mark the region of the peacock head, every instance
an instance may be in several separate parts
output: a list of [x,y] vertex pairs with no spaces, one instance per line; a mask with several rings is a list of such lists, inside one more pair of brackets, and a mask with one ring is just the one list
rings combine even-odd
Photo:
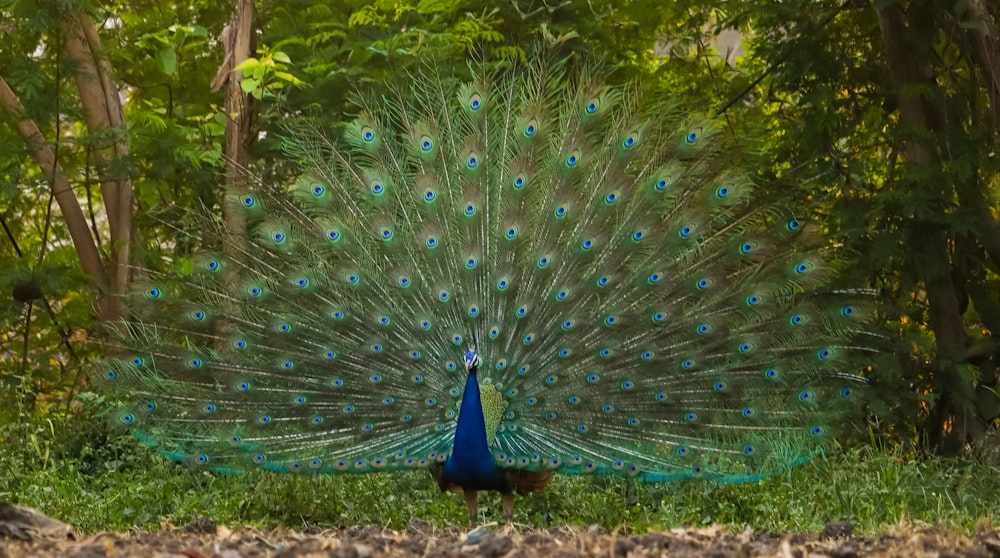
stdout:
[[480,364],[480,359],[478,355],[473,348],[470,348],[465,355],[465,366],[468,373],[472,374],[476,372],[478,367]]

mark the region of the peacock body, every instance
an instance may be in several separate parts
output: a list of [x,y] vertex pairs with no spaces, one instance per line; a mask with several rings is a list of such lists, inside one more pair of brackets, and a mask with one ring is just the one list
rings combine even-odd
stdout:
[[821,446],[856,397],[858,378],[848,360],[867,313],[864,302],[818,291],[831,274],[813,233],[781,208],[754,204],[752,178],[712,120],[680,112],[660,95],[607,85],[600,70],[566,71],[564,65],[541,60],[520,67],[479,72],[467,83],[434,75],[417,76],[384,96],[361,97],[357,116],[344,126],[342,141],[303,129],[287,133],[287,152],[302,168],[302,177],[291,188],[253,183],[230,196],[229,208],[246,229],[212,221],[219,248],[178,260],[177,272],[147,274],[128,303],[133,317],[119,328],[119,353],[103,363],[99,375],[125,404],[117,419],[171,458],[217,470],[263,469],[293,473],[345,473],[429,469],[444,489],[463,490],[475,519],[475,490],[499,490],[509,519],[513,492],[541,491],[552,473],[627,476],[651,482],[702,477],[731,481],[755,479],[802,462]]

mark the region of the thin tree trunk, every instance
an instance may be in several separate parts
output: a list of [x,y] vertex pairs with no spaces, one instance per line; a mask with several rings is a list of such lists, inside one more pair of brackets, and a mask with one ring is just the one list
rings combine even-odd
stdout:
[[[86,14],[71,12],[60,24],[66,54],[74,64],[74,75],[79,91],[98,169],[98,175],[108,219],[111,243],[109,269],[111,295],[118,297],[128,290],[130,270],[130,248],[134,234],[132,216],[132,183],[125,164],[129,156],[128,138],[123,110],[117,87],[113,84],[110,64],[105,57],[97,30]],[[120,314],[120,308],[115,308],[116,314]]]
[[[918,270],[926,290],[929,309],[929,324],[935,336],[937,353],[935,369],[943,377],[935,383],[942,392],[934,410],[935,423],[930,433],[939,449],[954,450],[965,441],[968,419],[960,401],[969,401],[974,396],[971,385],[961,377],[958,367],[965,355],[966,337],[960,301],[951,277],[951,261],[947,234],[940,223],[914,223],[915,235],[922,253],[931,263]],[[923,99],[914,92],[935,85],[921,79],[918,63],[927,59],[920,56],[921,50],[910,38],[901,7],[894,2],[877,10],[877,17],[890,74],[899,108],[900,124],[909,136],[905,143],[906,163],[911,175],[927,174],[920,169],[935,169],[941,164],[938,155],[926,138],[935,137],[930,131],[931,114]],[[950,437],[943,432],[946,422],[951,424]],[[945,201],[938,199],[943,211]],[[915,187],[923,186],[912,182]]]
[[[972,60],[983,74],[988,92],[993,116],[993,128],[995,134],[1000,134],[1000,41],[997,36],[998,30],[998,14],[991,11],[984,0],[969,0],[967,8],[968,19],[972,25],[968,26],[966,32],[972,48]],[[993,10],[997,9],[994,3]]]
[[[253,0],[238,0],[234,14],[223,32],[223,38],[226,55],[225,60],[213,85],[216,90],[223,81],[226,85],[225,110],[228,118],[225,136],[225,157],[227,165],[225,179],[225,196],[230,196],[237,191],[240,184],[245,180],[244,176],[250,160],[250,149],[253,139],[252,135],[250,97],[241,89],[242,71],[233,71],[234,68],[250,57],[253,47]],[[229,233],[242,233],[245,228],[245,223],[240,213],[229,210],[229,204],[223,203],[224,220]]]
[[112,319],[116,316],[115,305],[109,294],[109,282],[95,240],[91,235],[87,220],[66,176],[36,123],[25,116],[24,108],[4,78],[0,77],[0,106],[16,120],[16,128],[45,175],[50,178],[53,194],[65,221],[79,259],[81,267],[90,278],[93,284],[100,292],[98,303],[98,313],[102,319]]

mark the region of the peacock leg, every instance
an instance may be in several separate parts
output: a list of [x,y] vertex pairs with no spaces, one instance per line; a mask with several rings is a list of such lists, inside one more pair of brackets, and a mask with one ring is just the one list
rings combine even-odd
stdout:
[[463,489],[465,500],[469,513],[470,521],[474,527],[477,523],[478,515],[477,490]]
[[512,522],[514,507],[514,497],[513,493],[502,493],[501,496],[503,511],[505,519],[507,524],[510,525]]

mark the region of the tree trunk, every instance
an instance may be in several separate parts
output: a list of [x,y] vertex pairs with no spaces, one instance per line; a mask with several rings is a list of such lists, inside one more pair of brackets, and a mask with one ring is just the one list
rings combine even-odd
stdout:
[[[971,385],[962,378],[958,368],[965,355],[966,337],[960,301],[951,277],[951,264],[949,240],[941,222],[918,222],[912,224],[913,236],[930,265],[922,265],[916,270],[925,287],[928,302],[929,324],[935,336],[937,353],[935,367],[939,377],[935,384],[941,395],[932,414],[929,436],[938,449],[955,452],[966,440],[966,426],[976,418],[965,410],[974,396]],[[939,137],[931,128],[934,113],[915,92],[938,89],[935,83],[921,78],[919,63],[930,58],[920,55],[928,50],[919,46],[909,35],[902,8],[893,2],[877,10],[877,17],[888,67],[899,109],[901,127],[909,138],[905,142],[907,174],[911,176],[927,176],[931,170],[940,168],[940,160],[931,138]],[[928,188],[918,179],[903,180],[912,188]],[[945,206],[945,191],[936,195],[943,214]],[[937,94],[929,98],[940,98]]]
[[[253,49],[253,0],[238,0],[235,12],[223,32],[225,59],[213,84],[214,89],[220,88],[222,82],[226,84],[225,110],[227,115],[227,125],[225,135],[225,157],[227,165],[225,179],[225,197],[230,197],[245,179],[245,173],[250,161],[250,148],[253,142],[251,123],[250,97],[241,89],[242,71],[233,71],[234,68],[250,57]],[[229,204],[223,203],[224,220],[229,233],[244,233],[245,225],[242,214],[230,210]],[[224,249],[228,254],[232,248],[229,244],[230,234],[223,239]]]
[[109,288],[115,304],[112,312],[102,318],[111,319],[120,316],[119,297],[127,292],[130,276],[130,247],[134,236],[132,216],[132,184],[127,163],[129,155],[128,138],[123,110],[117,87],[113,83],[110,65],[105,57],[97,30],[87,16],[79,12],[70,12],[59,24],[67,57],[74,62],[74,75],[86,119],[109,225],[110,237]]
[[110,294],[108,278],[102,263],[99,251],[94,239],[91,235],[87,220],[67,178],[57,160],[54,152],[48,144],[36,123],[25,116],[24,108],[6,81],[0,76],[0,106],[16,120],[16,128],[34,158],[50,181],[51,188],[67,226],[82,268],[100,293],[98,301],[98,314],[103,319],[113,319],[117,316],[116,303]]

